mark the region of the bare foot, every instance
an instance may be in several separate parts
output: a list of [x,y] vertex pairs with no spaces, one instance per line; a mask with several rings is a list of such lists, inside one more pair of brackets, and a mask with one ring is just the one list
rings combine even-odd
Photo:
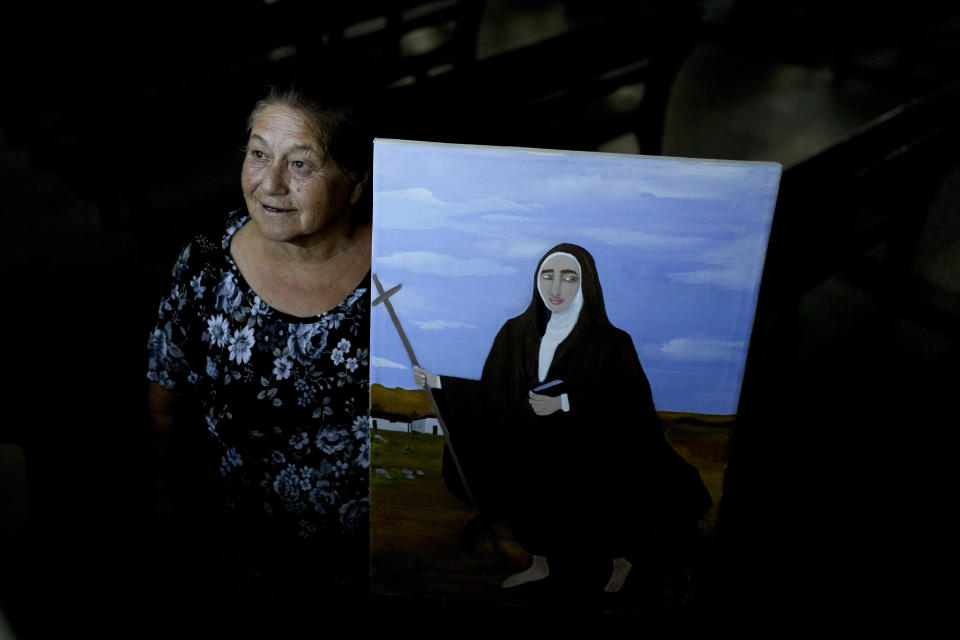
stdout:
[[626,578],[632,567],[632,564],[622,557],[613,560],[613,570],[610,578],[607,584],[604,588],[604,592],[612,593],[619,592],[622,588],[625,582]]
[[545,557],[534,555],[532,564],[528,569],[510,576],[502,583],[502,588],[512,588],[530,582],[541,580],[549,576],[549,568]]

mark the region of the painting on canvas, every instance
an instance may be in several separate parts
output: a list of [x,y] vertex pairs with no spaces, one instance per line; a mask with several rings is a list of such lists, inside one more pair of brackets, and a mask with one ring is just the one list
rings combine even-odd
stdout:
[[505,600],[535,598],[539,590],[572,584],[588,593],[644,593],[686,570],[682,551],[713,535],[781,169],[775,164],[379,140],[374,145],[373,305],[371,323],[371,584],[374,592]]

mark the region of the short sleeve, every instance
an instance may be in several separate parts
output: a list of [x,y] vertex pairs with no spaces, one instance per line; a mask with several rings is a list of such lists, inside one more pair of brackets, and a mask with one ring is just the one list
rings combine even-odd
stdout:
[[147,378],[168,390],[176,392],[185,392],[200,379],[202,369],[190,355],[198,353],[195,343],[197,339],[195,328],[199,317],[196,300],[204,291],[204,273],[191,256],[194,252],[194,242],[183,249],[172,270],[170,288],[160,301],[157,313],[157,321],[148,341]]

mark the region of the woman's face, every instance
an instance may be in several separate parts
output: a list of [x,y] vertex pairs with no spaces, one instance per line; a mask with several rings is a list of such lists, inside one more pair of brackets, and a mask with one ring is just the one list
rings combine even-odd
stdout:
[[580,286],[580,270],[575,260],[566,255],[557,255],[547,259],[542,266],[538,275],[538,288],[549,309],[553,311],[561,311],[569,306],[574,299]]
[[350,206],[359,199],[363,185],[353,185],[346,181],[336,164],[324,156],[322,145],[306,117],[300,111],[281,105],[270,105],[253,122],[241,176],[242,189],[249,214],[265,237],[272,240],[302,244],[325,234],[342,232],[349,219]]

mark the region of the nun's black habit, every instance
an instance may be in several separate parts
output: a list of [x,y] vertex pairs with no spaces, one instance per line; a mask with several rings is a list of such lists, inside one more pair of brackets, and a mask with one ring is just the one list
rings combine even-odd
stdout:
[[[466,478],[484,519],[508,521],[516,541],[529,553],[551,557],[589,554],[595,557],[630,557],[641,547],[648,547],[652,531],[672,530],[692,533],[711,502],[696,469],[683,460],[666,441],[652,398],[651,390],[630,336],[608,321],[594,261],[585,248],[563,243],[550,250],[537,265],[531,303],[524,313],[507,321],[496,336],[479,382],[444,376],[435,396]],[[557,252],[569,253],[580,263],[583,304],[573,328],[557,348],[544,381],[563,380],[555,391],[568,393],[569,410],[538,417],[528,404],[529,391],[542,384],[538,372],[539,345],[550,317],[537,288],[538,275],[546,258]],[[447,455],[443,472],[452,491],[462,496],[462,487]]]

